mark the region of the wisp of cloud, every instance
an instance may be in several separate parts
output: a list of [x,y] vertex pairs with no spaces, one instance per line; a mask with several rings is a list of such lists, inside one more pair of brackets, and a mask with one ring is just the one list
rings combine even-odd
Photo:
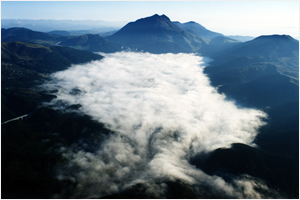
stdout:
[[[254,146],[253,141],[257,134],[257,130],[265,123],[261,119],[267,115],[259,110],[238,107],[231,101],[226,100],[225,95],[219,94],[210,84],[209,80],[202,71],[209,59],[191,54],[158,54],[127,52],[119,52],[111,54],[104,54],[104,59],[83,65],[75,65],[64,71],[59,72],[52,75],[52,80],[43,86],[49,90],[57,89],[57,97],[50,104],[59,107],[61,100],[69,105],[80,104],[79,111],[91,116],[95,120],[102,123],[113,132],[99,147],[96,152],[86,152],[82,150],[73,151],[66,148],[61,149],[65,158],[70,162],[58,170],[58,178],[73,180],[79,183],[73,197],[93,198],[116,193],[125,190],[138,184],[142,184],[146,187],[145,193],[157,197],[164,197],[167,186],[163,181],[180,181],[199,189],[204,185],[215,193],[219,193],[228,198],[263,198],[254,188],[267,189],[263,184],[250,178],[236,180],[234,185],[225,182],[221,177],[208,175],[188,162],[190,158],[200,153],[208,153],[220,147],[229,147],[233,143],[242,143]],[[201,193],[201,189],[197,190]]]

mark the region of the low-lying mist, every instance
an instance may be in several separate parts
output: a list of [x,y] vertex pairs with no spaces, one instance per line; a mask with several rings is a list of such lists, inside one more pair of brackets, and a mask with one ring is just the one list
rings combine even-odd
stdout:
[[75,65],[64,71],[59,72],[52,75],[52,80],[42,86],[49,90],[57,89],[57,97],[50,104],[59,109],[63,108],[60,102],[64,102],[68,105],[77,104],[82,105],[77,111],[90,115],[94,119],[102,123],[114,133],[101,143],[95,152],[87,152],[82,149],[73,150],[66,148],[60,148],[64,156],[69,162],[57,170],[57,178],[66,179],[79,183],[72,193],[74,198],[81,197],[88,198],[99,197],[123,191],[137,184],[142,184],[146,188],[144,193],[157,197],[164,198],[168,187],[165,181],[179,181],[192,187],[200,195],[209,191],[220,196],[228,198],[261,198],[266,197],[254,189],[269,190],[266,186],[259,181],[248,176],[237,178],[231,183],[225,182],[221,177],[208,175],[189,163],[189,159],[201,153],[206,154],[220,147],[228,148],[233,143],[242,143],[254,146],[253,142],[260,127],[264,125],[262,118],[266,117],[265,113],[258,110],[238,107],[235,103],[227,100],[225,96],[218,93],[210,84],[209,80],[203,72],[203,68],[208,65],[209,59],[190,54],[155,54],[127,52],[121,52],[110,54],[104,54],[104,59],[83,65]]

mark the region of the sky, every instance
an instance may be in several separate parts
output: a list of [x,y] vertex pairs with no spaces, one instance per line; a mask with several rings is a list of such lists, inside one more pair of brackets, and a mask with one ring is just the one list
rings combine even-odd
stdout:
[[173,21],[185,22],[192,21],[199,23],[208,29],[226,35],[245,35],[254,36],[276,34],[286,34],[299,38],[299,1],[1,1],[1,19],[53,19],[62,20],[66,19],[79,20],[123,21],[124,25],[129,22],[156,14],[165,14]]

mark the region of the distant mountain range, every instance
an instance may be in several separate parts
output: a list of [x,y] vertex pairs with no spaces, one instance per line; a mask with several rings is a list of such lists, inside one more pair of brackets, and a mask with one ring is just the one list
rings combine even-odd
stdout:
[[46,20],[44,19],[42,20],[20,19],[1,19],[1,28],[5,28],[7,29],[13,27],[21,27],[29,29],[36,31],[45,32],[49,32],[55,30],[61,30],[73,32],[80,31],[88,32],[91,34],[96,34],[100,32],[107,32],[120,29],[125,24],[128,22],[124,21],[114,21],[92,20],[50,20],[52,19]]
[[[216,49],[214,42],[211,44],[212,39],[218,37],[222,37],[222,40],[229,40],[233,43],[238,43],[238,41],[228,38],[219,33],[208,30],[199,24],[194,22],[190,22],[182,24],[178,22],[171,22],[167,16],[163,15],[160,16],[156,14],[152,16],[140,19],[134,22],[130,22],[114,34],[107,37],[107,39],[118,42],[135,50],[146,51],[152,53],[166,53],[170,52],[175,53],[183,52],[188,53],[196,52],[204,55],[208,55]],[[222,50],[232,45],[221,40]]]
[[47,46],[64,46],[86,51],[111,53],[119,51],[128,50],[141,51],[153,53],[196,53],[213,58],[212,67],[205,68],[205,72],[210,76],[213,84],[218,85],[224,85],[219,89],[228,87],[226,85],[243,83],[244,84],[262,77],[269,73],[277,73],[281,76],[285,76],[291,83],[298,85],[299,79],[299,41],[284,35],[261,36],[246,42],[241,42],[209,30],[197,23],[192,21],[187,23],[173,22],[165,15],[155,15],[148,17],[139,19],[134,22],[129,23],[115,33],[105,38],[97,34],[88,34],[77,36],[72,36],[66,31],[57,31],[48,33],[38,32],[23,28],[16,28],[2,29],[1,34],[2,38],[2,42],[11,42],[16,41],[40,44]]
[[[2,42],[21,41],[42,44],[47,46],[56,45],[66,46],[82,50],[104,52],[108,53],[125,50],[129,48],[136,51],[144,51],[152,53],[166,53],[170,52],[175,53],[183,52],[188,53],[196,52],[204,55],[208,55],[216,50],[223,50],[235,44],[240,42],[229,38],[228,38],[219,33],[208,30],[199,24],[194,22],[190,22],[182,24],[178,22],[173,23],[167,16],[163,15],[160,16],[156,14],[150,17],[143,18],[127,24],[117,32],[107,33],[108,37],[104,38],[98,34],[84,34],[79,36],[67,31],[53,31],[46,33],[34,31],[23,28],[16,28],[2,29]],[[217,40],[212,40],[217,37],[221,37]]]
[[109,41],[98,34],[89,34],[78,36],[70,36],[68,31],[59,31],[49,32],[52,34],[34,31],[24,28],[13,28],[5,29],[1,28],[1,34],[2,42],[8,42],[17,41],[33,43],[40,44],[47,46],[65,46],[74,48],[80,50],[85,50],[93,52],[103,52],[110,53],[123,50],[121,45],[117,43]]
[[[299,85],[299,41],[289,36],[283,35],[261,36],[246,42],[241,42],[230,38],[218,33],[208,30],[199,24],[191,21],[186,23],[172,22],[166,15],[155,15],[148,17],[139,19],[134,22],[129,23],[115,33],[105,38],[97,34],[88,34],[77,36],[71,36],[65,31],[59,31],[47,33],[39,32],[23,28],[19,28],[1,29],[2,42],[10,42],[17,41],[40,44],[47,46],[64,46],[86,51],[110,53],[120,51],[128,50],[141,51],[153,53],[197,53],[214,59],[210,67],[205,68],[205,72],[209,75],[213,85],[223,85],[218,89],[239,99],[241,98],[237,96],[243,94],[243,89],[238,89],[237,84],[246,88],[246,84],[254,84],[250,88],[257,84],[256,81],[262,80],[266,81],[270,75],[286,79],[287,84]],[[280,100],[273,95],[268,98],[272,102],[276,102]],[[260,104],[261,100],[257,96],[256,105]],[[258,95],[252,95],[246,98],[248,100]],[[289,93],[284,96],[288,99],[288,95],[294,95],[294,93]],[[269,90],[262,92],[262,94],[268,94]],[[290,90],[283,89],[282,94]],[[280,98],[283,102],[284,98]]]

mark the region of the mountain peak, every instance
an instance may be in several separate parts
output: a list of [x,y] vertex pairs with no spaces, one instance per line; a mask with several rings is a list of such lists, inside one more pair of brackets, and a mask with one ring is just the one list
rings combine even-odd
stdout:
[[126,25],[120,30],[116,33],[113,35],[124,35],[124,34],[128,35],[133,34],[160,34],[168,32],[179,32],[183,31],[183,30],[171,22],[169,18],[165,15],[161,15],[155,14],[151,16],[139,19],[134,22],[131,22]]
[[110,40],[118,42],[133,49],[136,49],[154,53],[166,53],[171,52],[175,53],[182,52],[189,52],[195,51],[207,45],[201,38],[185,31],[181,28],[172,22],[170,20],[166,15],[160,15],[156,14],[149,17],[139,19],[134,22],[131,22],[127,24],[121,29],[113,35],[106,37]]
[[163,14],[161,15],[155,14],[152,16],[149,17],[164,17],[169,18],[165,15]]
[[153,14],[155,15],[153,15],[149,17],[142,18],[137,20],[136,23],[137,21],[152,20],[157,20],[170,21],[170,20],[167,16],[163,14],[164,15]]
[[275,34],[273,35],[263,35],[258,37],[253,40],[254,41],[262,42],[273,41],[292,41],[294,42],[298,40],[296,40],[292,37],[288,35],[281,35]]
[[185,24],[198,24],[194,21],[190,21]]

